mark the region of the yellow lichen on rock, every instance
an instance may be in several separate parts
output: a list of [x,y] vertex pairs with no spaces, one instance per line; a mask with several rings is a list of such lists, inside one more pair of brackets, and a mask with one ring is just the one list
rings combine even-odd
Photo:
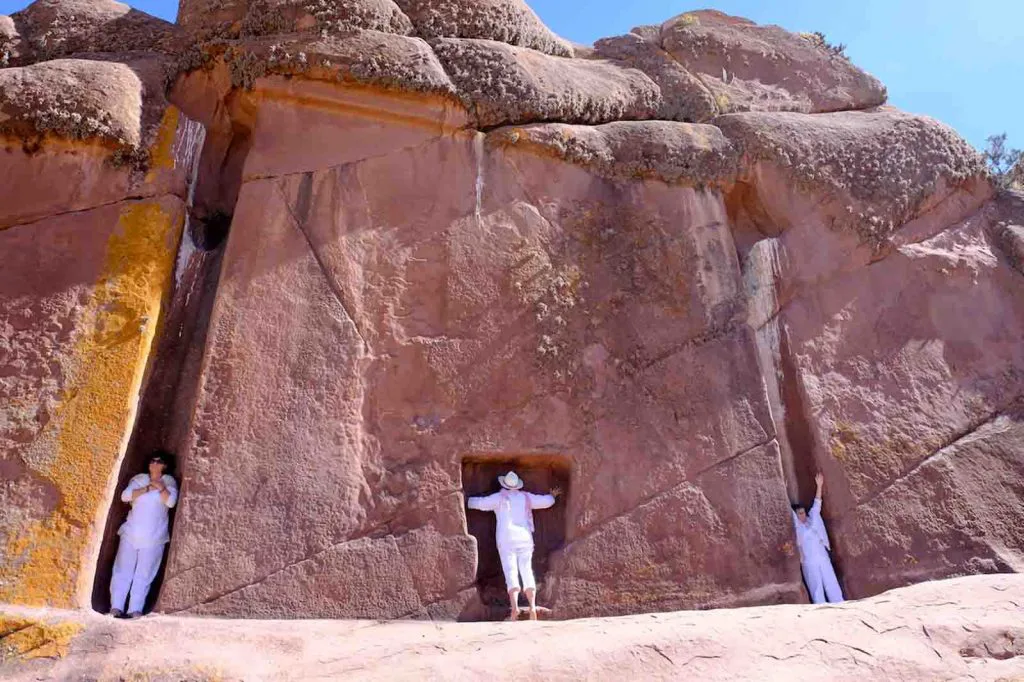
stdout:
[[17,658],[23,659],[64,657],[68,652],[72,640],[83,628],[83,624],[72,622],[50,623],[32,619],[0,615],[0,663]]
[[150,167],[145,182],[150,183],[156,181],[156,169],[173,169],[175,165],[174,150],[174,143],[180,120],[180,112],[175,106],[167,106],[163,118],[157,132],[156,139],[151,149]]
[[35,522],[7,540],[6,555],[9,560],[0,569],[0,601],[28,605],[74,606],[86,583],[81,571],[94,539],[94,522],[107,503],[107,490],[130,433],[135,403],[147,364],[165,296],[170,285],[175,253],[182,223],[182,212],[173,210],[173,202],[154,200],[124,205],[117,230],[108,241],[101,278],[95,284],[76,333],[74,348],[66,364],[71,374],[53,420],[48,425],[55,451],[41,474],[59,490],[60,503],[50,518]]

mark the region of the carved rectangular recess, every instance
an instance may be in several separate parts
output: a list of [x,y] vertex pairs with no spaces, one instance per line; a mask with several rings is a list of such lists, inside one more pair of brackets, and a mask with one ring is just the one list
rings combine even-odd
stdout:
[[[546,580],[552,554],[565,545],[568,517],[568,502],[571,491],[572,466],[570,456],[558,454],[515,454],[503,453],[474,453],[465,455],[462,460],[462,487],[466,497],[482,496],[498,492],[501,488],[496,478],[513,469],[524,481],[524,490],[537,494],[547,493],[554,487],[561,487],[563,494],[552,508],[534,511],[535,530],[533,566],[538,585],[539,602],[544,605],[549,596]],[[478,550],[477,589],[483,607],[482,620],[500,619],[508,614],[508,598],[495,540],[496,518],[492,512],[467,510],[467,531],[477,539]]]

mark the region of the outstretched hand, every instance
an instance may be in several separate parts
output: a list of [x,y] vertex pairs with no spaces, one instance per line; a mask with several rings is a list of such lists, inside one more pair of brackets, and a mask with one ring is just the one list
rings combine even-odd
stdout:
[[550,494],[555,497],[559,497],[562,493],[563,492],[561,488],[557,486],[556,486],[551,489]]
[[816,484],[819,488],[823,486],[824,481],[824,477],[822,473],[818,472],[815,476],[815,482]]

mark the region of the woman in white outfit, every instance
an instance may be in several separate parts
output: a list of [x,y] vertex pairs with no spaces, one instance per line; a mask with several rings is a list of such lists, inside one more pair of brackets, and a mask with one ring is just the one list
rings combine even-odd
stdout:
[[816,488],[815,500],[808,512],[801,504],[792,504],[797,543],[800,552],[802,571],[812,602],[817,603],[831,602],[836,603],[844,601],[843,594],[832,565],[830,555],[830,542],[821,514],[823,475],[819,473],[815,476]]
[[519,602],[520,578],[529,603],[529,616],[532,621],[537,619],[536,600],[536,584],[532,567],[532,559],[534,548],[532,510],[545,509],[554,505],[561,491],[556,487],[547,495],[538,495],[522,491],[523,482],[513,470],[503,476],[497,477],[502,491],[483,497],[470,497],[467,502],[470,509],[495,512],[497,519],[496,542],[510,600],[511,607],[509,620],[517,620],[520,614]]
[[111,602],[110,616],[123,617],[126,597],[128,599],[128,616],[133,619],[141,616],[150,587],[159,569],[165,546],[169,541],[168,523],[169,509],[175,506],[178,496],[177,484],[167,472],[172,458],[168,453],[156,451],[148,462],[148,472],[133,477],[121,496],[121,500],[132,505],[127,519],[118,532],[120,538],[110,586]]

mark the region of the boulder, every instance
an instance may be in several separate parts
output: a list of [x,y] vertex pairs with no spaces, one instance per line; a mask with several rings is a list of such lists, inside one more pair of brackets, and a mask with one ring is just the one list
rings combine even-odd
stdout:
[[6,134],[29,138],[36,136],[51,135],[70,140],[98,139],[118,146],[139,147],[153,125],[159,123],[158,117],[154,107],[147,112],[144,103],[163,100],[162,92],[157,91],[154,80],[162,86],[162,73],[154,73],[150,68],[147,80],[130,66],[123,63],[70,59],[0,70],[0,130]]
[[687,122],[706,122],[720,113],[714,94],[695,76],[688,71],[670,54],[662,49],[657,42],[648,41],[632,33],[622,36],[600,40],[595,43],[592,57],[616,60],[645,73],[659,86],[662,97],[662,104],[658,113],[658,118]]
[[301,76],[309,80],[324,80],[344,84],[375,86],[385,90],[453,96],[456,89],[438,60],[424,40],[369,30],[357,30],[343,37],[275,36],[234,41],[210,41],[200,48],[200,61],[207,65],[221,61],[228,67],[231,87],[251,90],[260,78],[271,75]]
[[[872,594],[903,585],[944,576],[1020,571],[1019,559],[1014,548],[1024,546],[1024,512],[1017,502],[1024,493],[1024,407],[1018,399],[964,434],[945,435],[944,441],[956,439],[932,454],[876,494],[843,515],[833,531],[841,540],[847,587],[857,593]],[[845,445],[852,456],[865,445],[853,441]]]
[[[84,53],[123,53],[140,51],[174,53],[180,46],[180,34],[174,25],[114,0],[37,0],[23,10],[12,15],[13,24],[17,26],[21,40],[19,55],[9,57],[10,65],[21,65]],[[0,19],[0,54],[3,50],[4,30]]]
[[250,0],[179,0],[177,23],[195,39],[202,40],[217,37],[237,38],[241,30],[241,25],[250,4]]
[[517,126],[497,129],[488,135],[488,143],[495,145],[512,145],[550,154],[581,166],[602,177],[629,180],[648,178],[694,186],[729,186],[737,173],[739,157],[732,145],[715,126],[695,125],[662,121],[638,122],[617,122],[595,126],[570,125],[558,123]]
[[319,36],[342,36],[354,30],[364,29],[406,35],[412,33],[412,24],[392,0],[249,0],[240,27],[240,33],[244,37],[294,33],[298,32],[313,33]]
[[435,42],[434,49],[466,105],[474,111],[478,126],[484,128],[500,125],[555,120],[567,123],[599,124],[613,121],[655,118],[661,103],[660,91],[656,85],[641,72],[604,61],[576,60],[549,56],[535,51],[488,40],[444,38]]
[[[747,163],[744,175],[749,178],[761,171],[757,164],[762,162],[780,170],[797,193],[828,197],[836,219],[878,238],[886,237],[938,200],[936,195],[984,178],[984,162],[975,149],[949,127],[930,118],[888,109],[868,112],[846,112],[814,116],[792,113],[751,113],[722,116],[714,122],[742,152]],[[990,195],[985,191],[982,201]]]
[[743,18],[733,17],[714,10],[704,10],[681,15],[664,23],[658,30],[639,30],[645,35],[657,35],[658,44],[712,92],[719,110],[723,113],[747,111],[794,111],[806,113],[821,113],[874,107],[886,102],[886,89],[878,80],[854,66],[845,56],[831,52],[825,44],[814,36],[794,34],[776,26],[760,26]]
[[531,49],[555,56],[573,57],[573,49],[571,45],[551,32],[523,0],[395,0],[412,21],[418,35],[428,39],[445,38],[466,38],[491,40]]

